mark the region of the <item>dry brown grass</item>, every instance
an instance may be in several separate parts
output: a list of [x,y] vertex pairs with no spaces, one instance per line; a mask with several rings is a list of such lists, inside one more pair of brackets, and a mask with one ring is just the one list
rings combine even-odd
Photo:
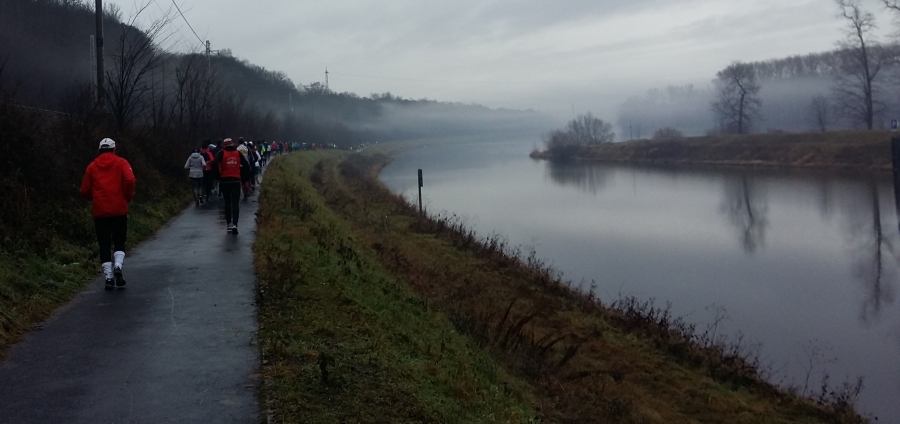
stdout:
[[429,306],[445,314],[461,333],[467,334],[492,353],[511,371],[523,376],[539,393],[536,408],[542,419],[552,422],[662,423],[695,422],[765,423],[863,422],[848,403],[821,404],[788,393],[762,380],[753,358],[740,349],[714,343],[699,345],[692,329],[660,309],[628,299],[616,309],[604,307],[589,296],[574,291],[532,255],[509,249],[501,238],[481,239],[452,219],[418,219],[414,208],[389,192],[376,181],[375,172],[386,159],[357,156],[341,163],[333,158],[318,163],[310,177],[329,206],[351,226],[356,243],[373,251],[387,269],[410,285]]

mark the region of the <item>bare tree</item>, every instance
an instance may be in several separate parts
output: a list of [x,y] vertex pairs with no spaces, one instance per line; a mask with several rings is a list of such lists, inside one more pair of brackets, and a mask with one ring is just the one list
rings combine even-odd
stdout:
[[569,122],[565,130],[558,129],[551,132],[544,137],[544,142],[548,150],[556,160],[566,160],[577,154],[583,148],[587,146],[613,142],[616,136],[612,130],[612,125],[588,113],[580,116]]
[[220,135],[232,134],[239,129],[239,125],[246,125],[247,123],[242,121],[244,117],[250,115],[248,111],[248,98],[246,93],[233,90],[221,90],[215,98],[215,102],[217,105],[214,121],[214,126]]
[[899,2],[895,0],[882,0],[887,8],[895,12],[900,13],[900,2]]
[[122,131],[132,124],[149,106],[144,100],[145,95],[152,89],[147,80],[162,61],[164,52],[158,47],[164,36],[163,31],[171,21],[171,16],[167,14],[151,22],[143,31],[136,26],[138,18],[148,8],[150,3],[145,3],[130,19],[123,27],[122,33],[115,41],[112,54],[112,69],[106,70],[107,84],[106,95],[110,110],[118,130]]
[[818,95],[813,97],[810,104],[810,118],[813,124],[822,132],[826,132],[827,128],[831,121],[831,114],[832,106],[830,101],[825,95]]
[[120,7],[114,3],[104,3],[104,9],[103,13],[106,18],[115,22],[122,22],[122,12]]
[[181,64],[176,70],[176,81],[177,87],[175,111],[175,117],[177,121],[191,138],[195,138],[202,128],[209,125],[217,89],[215,69],[209,61],[197,54],[189,54],[182,57]]
[[760,86],[758,82],[755,70],[751,64],[736,62],[719,72],[715,81],[718,93],[717,100],[712,103],[712,110],[718,121],[722,132],[743,134],[750,131],[754,122],[758,119],[762,103],[759,97]]
[[580,145],[589,145],[614,142],[615,135],[612,129],[612,125],[594,116],[590,112],[585,115],[581,115],[568,123],[568,131]]
[[151,79],[149,92],[150,114],[150,120],[149,124],[154,131],[159,132],[169,129],[173,113],[169,93],[167,92],[165,83],[167,76],[165,62],[164,60],[160,68],[151,73],[150,79]]
[[3,77],[4,69],[5,69],[8,62],[8,57],[4,57],[2,61],[0,61],[0,91],[2,91],[3,85]]
[[878,88],[876,80],[882,68],[890,58],[886,49],[880,48],[872,33],[876,28],[875,17],[871,13],[862,10],[858,0],[836,0],[842,16],[847,22],[845,39],[839,42],[841,49],[838,55],[839,63],[833,89],[838,109],[847,117],[856,123],[863,123],[869,131],[874,128],[874,117],[884,107],[876,98]]

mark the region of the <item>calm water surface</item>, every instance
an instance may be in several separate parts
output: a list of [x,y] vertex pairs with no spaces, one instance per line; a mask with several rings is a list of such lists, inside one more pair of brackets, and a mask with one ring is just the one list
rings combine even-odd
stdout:
[[879,417],[879,422],[900,423],[900,306],[897,301],[900,254],[900,227],[889,177],[724,169],[671,169],[609,165],[552,164],[527,158],[533,139],[512,141],[481,140],[420,148],[402,153],[381,175],[383,183],[415,200],[417,168],[425,170],[424,203],[432,214],[444,211],[461,215],[482,234],[500,233],[514,245],[530,246],[568,278],[588,290],[593,282],[600,297],[609,302],[624,294],[655,300],[660,307],[670,301],[674,313],[703,328],[719,320],[718,331],[735,336],[743,333],[745,345],[759,344],[762,361],[772,365],[775,381],[804,387],[809,372],[809,390],[817,388],[825,371],[834,383],[864,377],[865,387],[858,404],[864,412]]

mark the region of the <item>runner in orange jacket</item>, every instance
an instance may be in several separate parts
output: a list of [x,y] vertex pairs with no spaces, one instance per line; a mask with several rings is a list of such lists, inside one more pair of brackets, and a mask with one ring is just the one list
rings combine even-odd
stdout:
[[[128,205],[134,196],[136,180],[130,165],[125,159],[116,155],[116,142],[109,138],[105,138],[99,143],[99,155],[87,168],[80,189],[81,195],[92,202],[92,211],[100,252],[100,259],[106,280],[105,289],[110,290],[116,287],[123,288],[126,284],[122,270],[125,255],[124,251],[126,242]],[[110,252],[111,244],[115,253]]]

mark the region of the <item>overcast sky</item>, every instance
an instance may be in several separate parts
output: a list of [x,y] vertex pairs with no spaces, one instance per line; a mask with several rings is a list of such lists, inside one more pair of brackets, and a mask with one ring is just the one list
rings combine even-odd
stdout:
[[[284,72],[297,84],[323,81],[326,65],[330,73],[330,87],[337,92],[348,91],[363,95],[388,91],[406,97],[483,104],[491,107],[534,108],[568,120],[573,108],[579,113],[590,111],[614,122],[616,108],[628,96],[642,93],[650,88],[689,83],[706,87],[719,69],[736,60],[753,61],[830,50],[841,36],[842,23],[833,0],[449,0],[306,0],[177,0],[188,21],[202,39],[209,39],[214,49],[230,48],[234,55],[270,69]],[[200,41],[180,18],[173,23],[175,50],[200,49]],[[885,41],[893,26],[877,0],[863,0],[864,6],[880,17],[880,38]],[[171,0],[158,0],[148,11],[157,14],[171,6]],[[134,7],[131,1],[115,0],[126,16]]]

